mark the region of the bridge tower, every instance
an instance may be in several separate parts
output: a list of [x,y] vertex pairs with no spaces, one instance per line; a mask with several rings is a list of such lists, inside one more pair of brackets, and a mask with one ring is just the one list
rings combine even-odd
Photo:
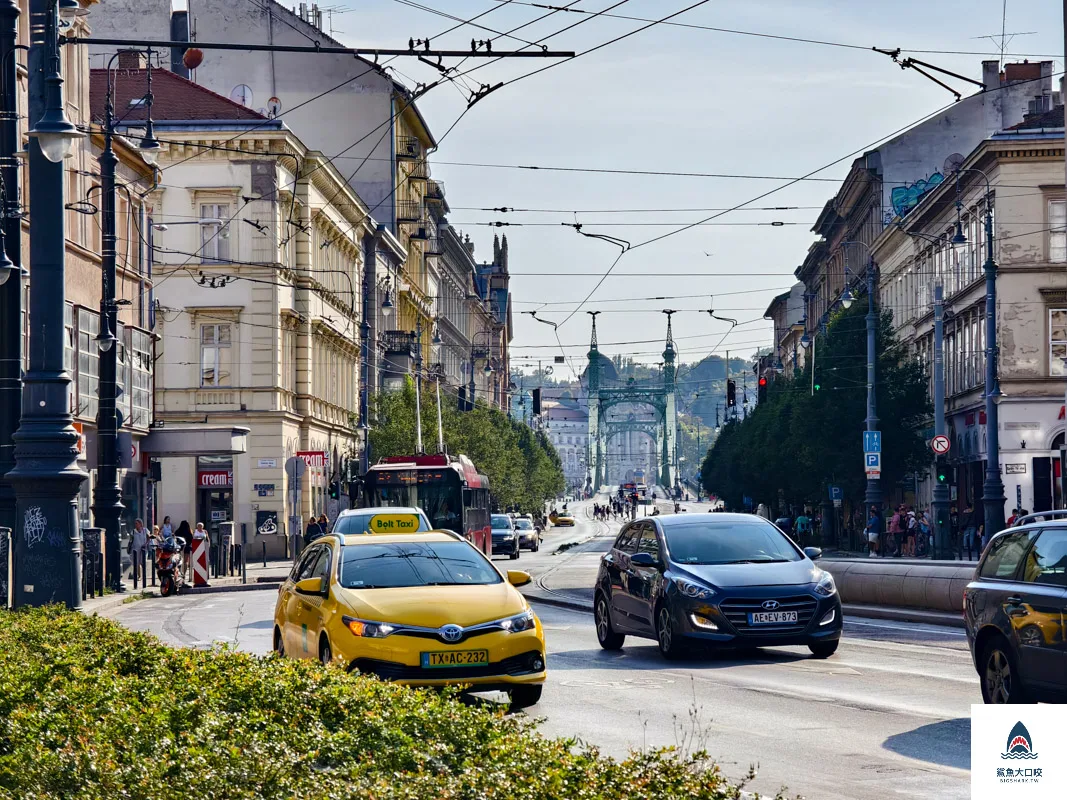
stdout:
[[663,355],[663,390],[665,401],[663,434],[661,438],[662,443],[661,464],[659,483],[666,491],[673,491],[678,477],[677,450],[677,423],[675,350],[672,327],[672,317],[676,310],[667,309],[662,312],[667,316],[666,346]]
[[588,353],[587,381],[588,385],[588,430],[586,464],[587,468],[587,489],[592,493],[598,491],[604,480],[603,469],[603,456],[601,444],[599,412],[600,408],[600,354],[598,348],[596,321],[599,311],[589,311],[592,321],[590,349]]

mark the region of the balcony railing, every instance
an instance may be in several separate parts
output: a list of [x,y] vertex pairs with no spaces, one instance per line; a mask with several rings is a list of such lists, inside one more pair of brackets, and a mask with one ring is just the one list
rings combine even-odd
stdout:
[[442,241],[437,235],[431,235],[426,239],[424,240],[423,251],[424,255],[429,256],[441,256],[443,253],[442,247],[443,247]]
[[410,180],[416,180],[425,181],[429,179],[429,167],[424,158],[411,163],[410,168],[407,174]]
[[424,196],[427,202],[439,203],[444,201],[445,197],[445,188],[443,182],[436,180],[429,180],[427,184]]
[[411,136],[400,136],[397,140],[397,148],[396,155],[399,160],[419,160],[422,156],[422,147],[417,137]]
[[386,354],[401,354],[413,357],[416,351],[416,337],[414,333],[407,331],[389,330],[382,333],[383,348]]
[[398,200],[396,204],[398,223],[421,223],[424,215],[422,205],[419,201]]
[[436,227],[429,221],[424,219],[419,222],[418,227],[414,228],[409,235],[409,239],[419,241],[428,241],[436,236]]

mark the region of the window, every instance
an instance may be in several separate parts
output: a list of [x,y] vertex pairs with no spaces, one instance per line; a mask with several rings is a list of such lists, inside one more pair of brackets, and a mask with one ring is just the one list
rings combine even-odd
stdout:
[[77,414],[77,380],[75,366],[75,353],[76,343],[74,321],[74,309],[72,305],[67,303],[64,310],[64,325],[65,329],[64,348],[64,369],[70,376],[72,380],[70,388],[70,406],[74,413]]
[[1048,584],[1067,588],[1067,529],[1044,530],[1027,556],[1023,571],[1023,580],[1030,583]]
[[201,260],[207,262],[216,262],[225,261],[230,258],[230,250],[229,246],[230,232],[228,222],[230,214],[229,204],[200,204]]
[[75,410],[75,416],[95,418],[98,410],[99,380],[99,347],[96,339],[100,330],[100,320],[99,315],[86,308],[78,308],[77,319],[78,359],[78,406]]
[[995,539],[990,546],[984,561],[980,569],[980,577],[985,579],[992,578],[1012,580],[1015,576],[1017,569],[1030,542],[1037,533],[1036,529],[1006,534]]
[[295,392],[297,384],[297,331],[286,327],[283,331],[282,354],[282,367],[281,384],[284,391]]
[[116,385],[118,390],[116,402],[116,407],[121,417],[121,427],[128,426],[131,415],[131,401],[129,389],[129,355],[126,343],[126,327],[121,323],[117,323],[115,350],[116,354]]
[[656,533],[655,526],[650,523],[642,523],[641,528],[639,547],[639,552],[648,553],[654,558],[657,563],[660,559],[660,548]]
[[1049,309],[1049,376],[1062,376],[1067,375],[1067,366],[1064,361],[1067,357],[1067,309]]
[[230,386],[232,378],[231,330],[230,324],[203,324],[201,328],[201,386]]
[[1048,207],[1049,231],[1049,262],[1067,263],[1067,201],[1061,200],[1050,200]]
[[636,552],[639,528],[636,524],[623,529],[615,543],[614,548],[622,552],[631,554]]
[[151,422],[152,406],[152,374],[153,360],[150,334],[143,330],[129,329],[129,343],[131,367],[131,388],[129,392],[132,410],[129,422],[132,427],[147,428]]

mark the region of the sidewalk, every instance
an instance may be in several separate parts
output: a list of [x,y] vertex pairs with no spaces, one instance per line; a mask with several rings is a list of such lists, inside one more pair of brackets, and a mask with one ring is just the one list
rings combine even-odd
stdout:
[[[243,583],[240,574],[209,579],[209,586],[197,588],[190,585],[182,591],[182,595],[191,595],[227,592],[274,589],[285,579],[292,567],[292,563],[287,560],[282,561],[268,561],[266,568],[261,561],[246,564],[247,584]],[[132,589],[132,581],[126,579],[127,592],[119,594],[107,594],[84,600],[80,611],[87,614],[101,614],[130,602],[135,602],[144,598],[159,598],[158,585],[136,590]]]

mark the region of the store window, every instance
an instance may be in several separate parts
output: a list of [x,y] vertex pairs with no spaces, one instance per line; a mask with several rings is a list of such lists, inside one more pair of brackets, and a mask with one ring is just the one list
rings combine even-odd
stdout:
[[95,419],[98,409],[99,379],[99,348],[97,340],[100,330],[100,316],[86,308],[77,308],[78,367],[77,379],[78,389],[78,404],[75,410],[75,416],[86,417]]
[[201,324],[201,387],[220,387],[232,385],[232,354],[231,325],[227,324]]

